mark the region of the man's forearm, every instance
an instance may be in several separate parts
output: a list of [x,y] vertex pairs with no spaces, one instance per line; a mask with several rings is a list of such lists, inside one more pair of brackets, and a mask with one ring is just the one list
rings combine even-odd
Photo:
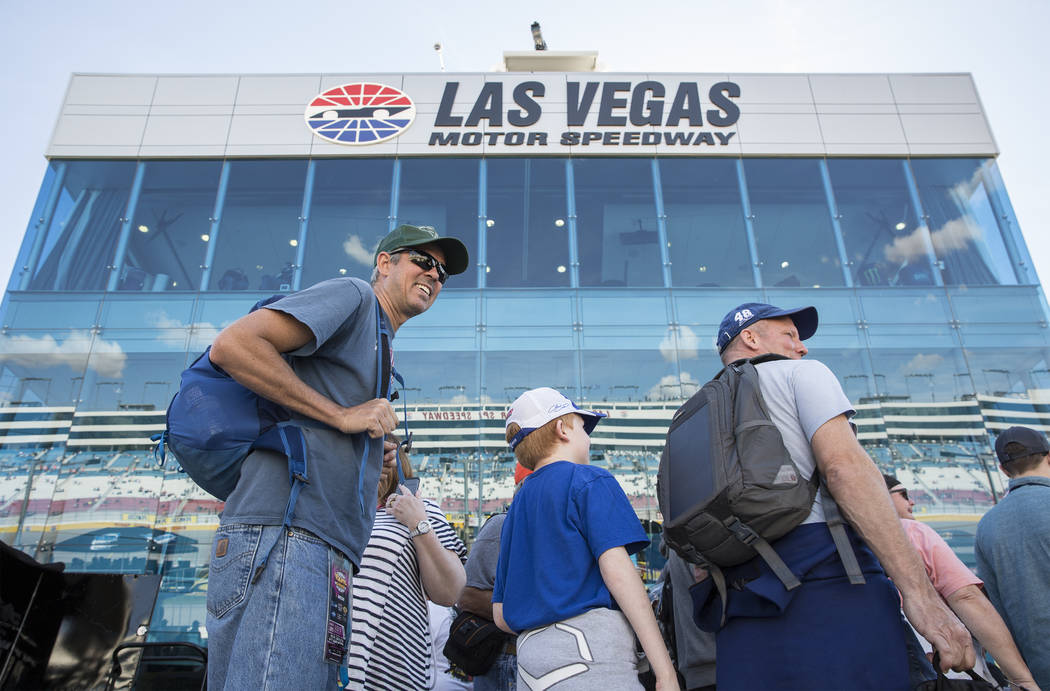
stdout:
[[915,627],[940,653],[942,666],[958,670],[972,668],[975,658],[969,634],[933,588],[920,557],[907,537],[893,507],[880,473],[854,436],[845,417],[840,415],[821,426],[813,436],[811,443],[818,467],[842,513],[878,558],[886,572],[903,596],[904,612]]
[[350,407],[341,406],[308,385],[299,378],[281,354],[300,348],[313,340],[313,334],[305,325],[288,315],[270,310],[258,310],[231,324],[216,337],[210,353],[211,360],[246,388],[297,413],[324,423],[345,433],[366,432],[375,439],[396,428],[398,419],[389,401],[375,398]]
[[484,617],[493,621],[492,601],[491,599],[493,592],[491,589],[487,590],[469,586],[465,586],[458,600],[457,605],[460,609],[474,613]]
[[992,656],[1000,666],[1011,682],[1029,689],[1035,688],[1035,683],[1008,629],[1000,616],[991,603],[976,585],[967,585],[952,593],[947,599],[949,605],[969,630]]
[[833,421],[818,429],[813,438],[813,447],[819,468],[841,512],[875,554],[891,579],[902,592],[919,592],[936,594],[928,578],[921,560],[900,524],[878,469],[856,441],[845,422],[843,427],[829,428]]
[[341,407],[306,384],[298,377],[274,345],[261,338],[234,329],[225,331],[216,338],[210,354],[213,363],[224,370],[239,383],[259,395],[291,410],[334,427],[338,424]]

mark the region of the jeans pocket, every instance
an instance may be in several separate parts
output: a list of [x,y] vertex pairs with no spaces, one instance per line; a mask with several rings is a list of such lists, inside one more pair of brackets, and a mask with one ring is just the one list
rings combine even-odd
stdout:
[[252,569],[261,538],[263,526],[232,525],[221,527],[216,531],[212,548],[212,555],[208,579],[207,608],[212,617],[220,618],[244,600],[250,580]]

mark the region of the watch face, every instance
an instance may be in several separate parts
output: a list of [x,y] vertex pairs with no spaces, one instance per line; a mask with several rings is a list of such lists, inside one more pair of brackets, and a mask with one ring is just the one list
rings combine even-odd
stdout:
[[419,522],[416,527],[416,531],[420,534],[423,534],[431,530],[431,526],[428,521],[429,520],[424,519]]

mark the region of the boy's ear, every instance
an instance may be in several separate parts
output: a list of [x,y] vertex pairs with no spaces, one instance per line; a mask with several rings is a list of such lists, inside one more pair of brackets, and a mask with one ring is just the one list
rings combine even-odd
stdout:
[[555,431],[557,436],[560,441],[569,441],[569,438],[564,428],[564,420],[559,417],[556,421]]

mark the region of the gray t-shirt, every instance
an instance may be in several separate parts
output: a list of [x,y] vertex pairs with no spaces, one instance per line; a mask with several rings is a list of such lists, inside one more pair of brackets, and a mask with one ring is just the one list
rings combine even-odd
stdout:
[[[851,417],[855,412],[835,376],[827,366],[817,360],[774,360],[757,366],[761,390],[772,420],[781,433],[786,447],[803,476],[810,479],[817,465],[810,445],[813,435],[823,424],[841,414]],[[803,524],[825,521],[819,492],[810,513]]]
[[[266,306],[292,316],[312,330],[315,340],[290,354],[291,368],[304,382],[343,407],[355,406],[376,397],[377,363],[376,298],[369,284],[357,278],[340,278],[324,281]],[[362,462],[367,434],[346,435],[334,430],[303,427],[306,442],[309,483],[300,491],[292,524],[315,534],[358,564],[372,528],[379,475],[382,462],[382,440],[369,439],[367,460]],[[237,487],[227,500],[220,523],[281,525],[290,491],[286,457],[263,450],[253,452],[243,463]]]
[[493,590],[494,586],[496,569],[498,561],[502,526],[507,516],[506,512],[492,516],[485,522],[479,531],[472,546],[465,566],[466,574],[466,585],[481,590]]

